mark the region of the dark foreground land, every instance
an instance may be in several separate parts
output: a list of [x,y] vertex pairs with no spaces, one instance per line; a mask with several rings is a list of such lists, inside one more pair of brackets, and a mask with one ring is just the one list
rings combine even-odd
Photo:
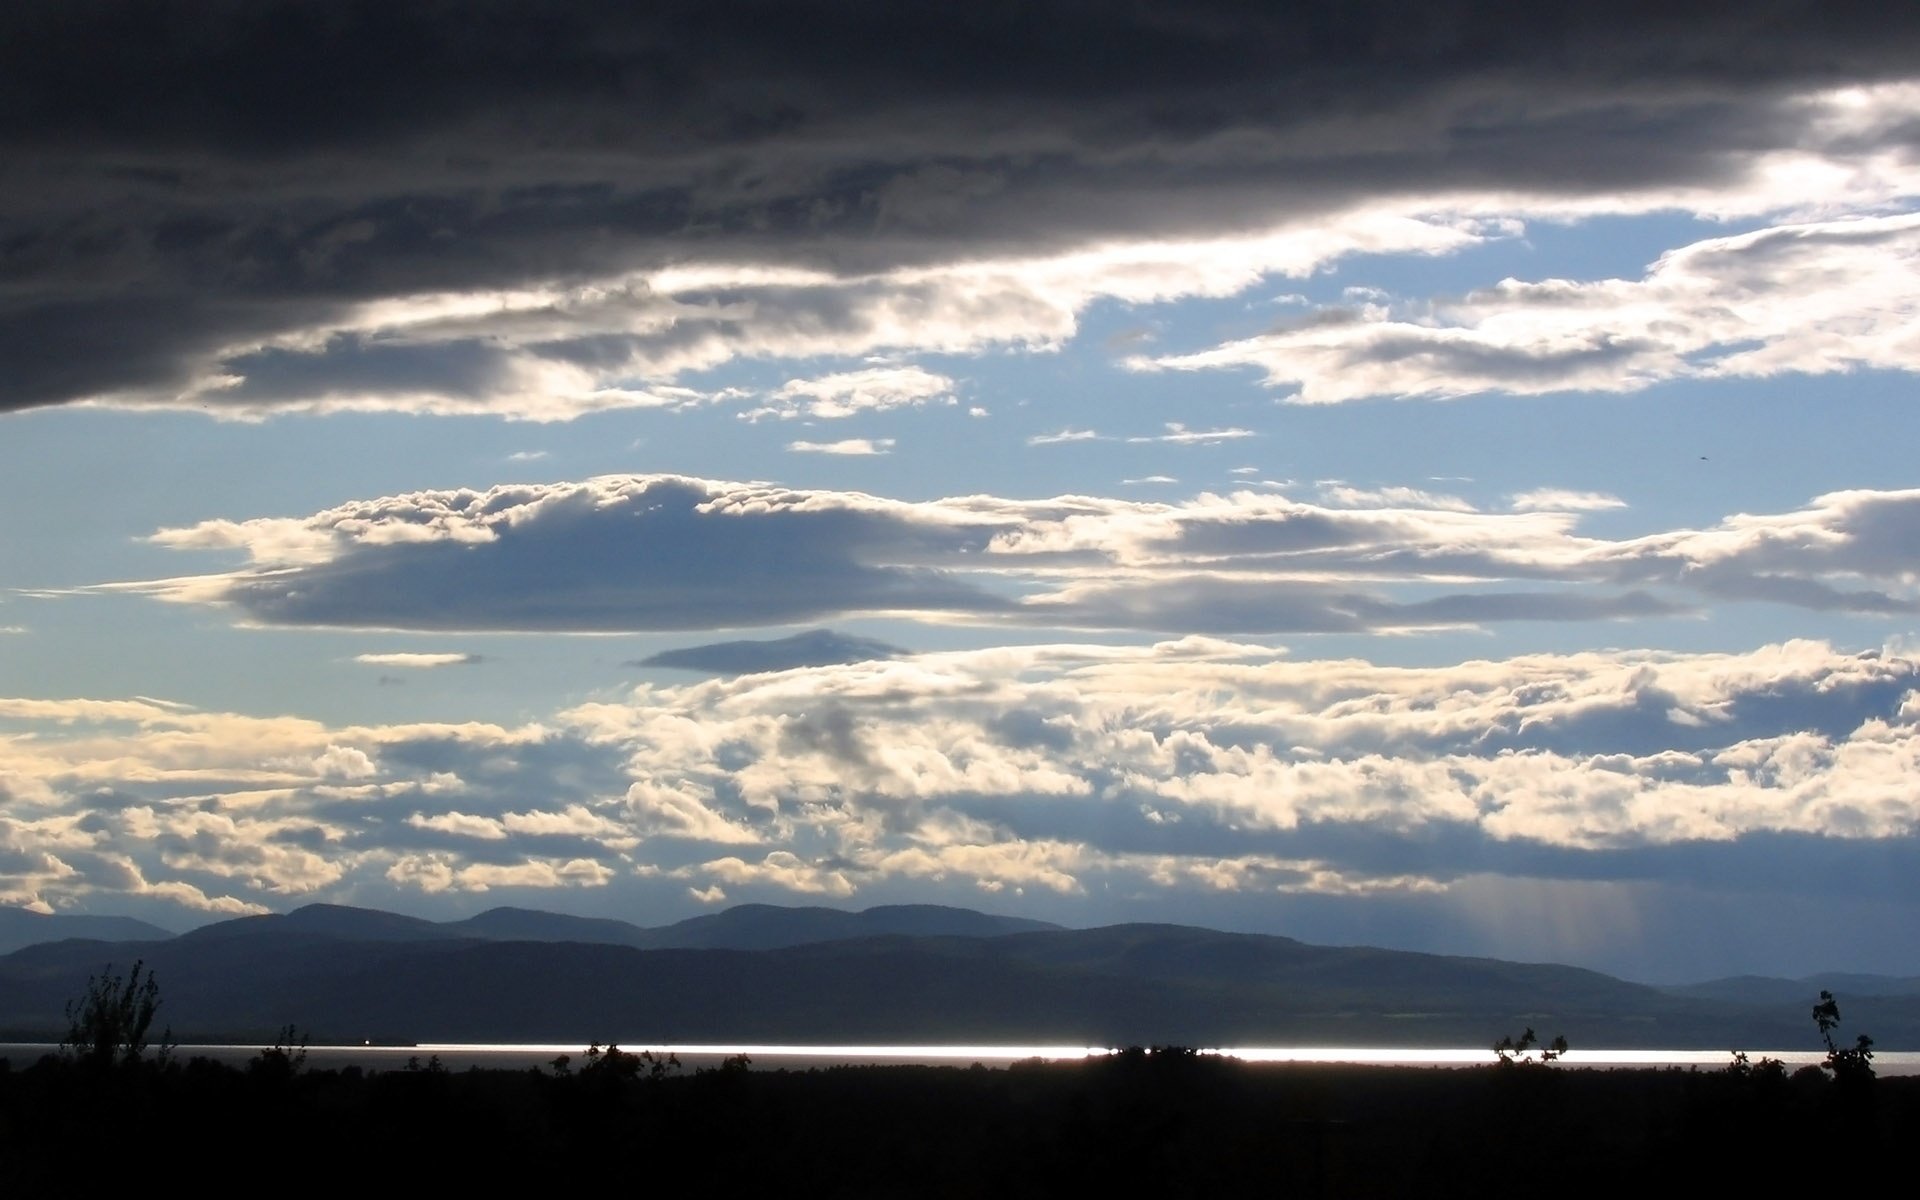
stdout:
[[709,1195],[1011,1197],[1141,1194],[1159,1197],[1663,1195],[1730,1188],[1846,1194],[1920,1145],[1920,1077],[1836,1079],[1819,1070],[1591,1070],[1532,1063],[1449,1069],[1253,1065],[1174,1049],[1127,1051],[1109,1058],[1006,1068],[886,1066],[762,1072],[740,1062],[696,1073],[622,1052],[576,1056],[561,1069],[447,1071],[430,1059],[397,1071],[306,1070],[297,1051],[276,1048],[239,1067],[184,1056],[103,1065],[54,1055],[31,1064],[0,1063],[0,1175],[9,1196],[96,1194],[120,1185],[214,1194],[476,1184]]

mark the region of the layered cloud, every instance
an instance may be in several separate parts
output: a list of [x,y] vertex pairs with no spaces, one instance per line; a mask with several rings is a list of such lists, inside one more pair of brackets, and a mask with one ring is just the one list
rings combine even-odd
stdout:
[[1494,880],[1679,888],[1731,898],[1760,889],[1818,909],[1872,896],[1911,915],[1920,894],[1847,866],[1915,856],[1920,807],[1909,784],[1920,764],[1920,660],[1906,652],[1847,654],[1807,641],[1724,655],[1600,653],[1531,656],[1434,668],[1391,668],[1360,661],[1292,661],[1256,647],[1193,637],[1140,649],[1066,644],[914,656],[718,679],[573,707],[536,726],[357,726],[203,713],[153,701],[0,701],[1,896],[42,906],[143,898],[220,914],[314,898],[428,909],[466,896],[571,893],[565,908],[625,912],[681,896],[854,900],[910,885],[942,896],[1019,895],[1025,907],[1096,922],[1173,905],[1241,917],[1279,899],[1470,897]]
[[1624,619],[1682,613],[1729,601],[1767,602],[1814,610],[1895,616],[1920,611],[1914,551],[1920,492],[1860,490],[1823,495],[1796,512],[1732,515],[1716,526],[1605,540],[1579,531],[1584,513],[1618,503],[1595,494],[1543,493],[1520,498],[1509,512],[1480,512],[1462,500],[1413,489],[1363,490],[1330,484],[1324,504],[1298,501],[1272,491],[1204,494],[1179,504],[1077,496],[1032,501],[978,496],[909,503],[866,494],[663,476],[607,476],[583,482],[413,493],[344,505],[309,517],[211,521],[153,534],[155,543],[180,550],[245,552],[250,564],[230,572],[119,586],[186,602],[229,606],[250,622],[403,629],[583,632],[724,629],[886,615],[983,625],[1229,634],[1435,629],[1511,621]]
[[[1770,8],[1770,19],[1658,6],[1556,6],[1360,4],[1281,13],[1251,2],[1116,10],[1061,1],[990,11],[773,3],[722,8],[502,2],[479,9],[335,10],[272,0],[239,10],[186,3],[13,6],[1,18],[0,194],[0,355],[9,365],[8,408],[76,402],[193,407],[242,417],[289,410],[371,409],[563,419],[599,409],[699,402],[681,375],[736,358],[1058,345],[1092,303],[1235,294],[1270,274],[1300,276],[1355,252],[1438,252],[1513,232],[1518,220],[1677,210],[1716,216],[1863,211],[1920,194],[1907,139],[1920,20],[1882,5],[1798,2]],[[1531,348],[1548,376],[1636,347],[1585,346],[1574,333]],[[1530,377],[1520,347],[1495,348],[1477,370],[1503,382]],[[1409,347],[1469,375],[1475,346]]]
[[1449,301],[1320,310],[1288,327],[1196,353],[1130,360],[1137,370],[1255,367],[1300,403],[1330,403],[1373,397],[1453,397],[1475,393],[1629,392],[1674,379],[1763,378],[1787,373],[1824,374],[1871,368],[1910,371],[1920,368],[1920,213],[1776,227],[1688,245],[1663,255],[1641,279],[1515,281]]
[[901,648],[873,639],[817,629],[783,638],[766,640],[741,640],[685,647],[656,653],[633,664],[642,667],[664,667],[725,674],[757,673],[897,657],[905,653]]

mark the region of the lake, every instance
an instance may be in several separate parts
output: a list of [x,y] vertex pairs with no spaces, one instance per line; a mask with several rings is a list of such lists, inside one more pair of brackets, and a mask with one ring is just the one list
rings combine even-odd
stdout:
[[[686,1071],[716,1066],[728,1058],[745,1054],[755,1069],[804,1069],[842,1065],[920,1064],[1001,1067],[1032,1059],[1069,1060],[1113,1053],[1110,1048],[1048,1045],[651,1045],[620,1043],[623,1051],[675,1055]],[[412,1058],[424,1063],[435,1057],[450,1070],[546,1068],[560,1055],[569,1055],[575,1068],[583,1063],[585,1042],[566,1045],[427,1043],[411,1046],[308,1046],[306,1065],[325,1070],[355,1065],[368,1070],[402,1070]],[[1495,1056],[1488,1048],[1241,1047],[1196,1049],[1260,1063],[1344,1064],[1454,1068],[1492,1065]],[[1567,1067],[1587,1069],[1666,1067],[1721,1069],[1731,1061],[1730,1050],[1573,1049],[1560,1062]],[[181,1045],[174,1052],[181,1059],[198,1056],[241,1065],[262,1051],[259,1045]],[[1920,1051],[1875,1051],[1873,1063],[1877,1075],[1920,1075]],[[49,1043],[0,1044],[0,1056],[19,1070],[59,1048]],[[1790,1071],[1823,1060],[1821,1051],[1747,1051],[1756,1064],[1763,1056],[1781,1060]]]

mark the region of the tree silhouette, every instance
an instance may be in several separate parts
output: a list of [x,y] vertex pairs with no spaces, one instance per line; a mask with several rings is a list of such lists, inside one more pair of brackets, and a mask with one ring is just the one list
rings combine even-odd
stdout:
[[1845,1048],[1837,1044],[1833,1035],[1841,1020],[1837,999],[1828,990],[1821,990],[1819,1002],[1813,1008],[1812,1013],[1828,1052],[1823,1064],[1839,1083],[1858,1085],[1874,1079],[1872,1039],[1864,1034],[1857,1035],[1855,1046]]
[[[1566,1053],[1569,1047],[1564,1035],[1557,1035],[1550,1044],[1540,1044],[1534,1030],[1529,1026],[1517,1040],[1509,1035],[1501,1037],[1492,1047],[1502,1065],[1534,1062],[1551,1063]],[[1531,1058],[1531,1054],[1537,1054],[1537,1059]]]
[[[637,1053],[624,1051],[610,1041],[603,1051],[598,1042],[590,1043],[584,1054],[585,1061],[580,1073],[584,1078],[623,1081],[643,1079],[656,1081],[680,1070],[681,1065],[676,1055],[669,1053],[661,1058],[648,1049]],[[563,1064],[556,1059],[557,1073],[565,1073]]]
[[[149,1032],[161,1003],[157,982],[149,971],[143,974],[144,961],[138,959],[124,980],[115,974],[109,963],[98,976],[90,976],[84,996],[68,1002],[64,1011],[70,1026],[61,1046],[64,1053],[98,1069],[140,1064],[148,1046]],[[170,1029],[162,1034],[157,1058],[163,1063],[173,1048]]]
[[248,1073],[257,1079],[284,1081],[297,1076],[304,1067],[307,1054],[308,1036],[297,1032],[295,1025],[289,1024],[282,1028],[273,1046],[263,1050],[246,1064]]

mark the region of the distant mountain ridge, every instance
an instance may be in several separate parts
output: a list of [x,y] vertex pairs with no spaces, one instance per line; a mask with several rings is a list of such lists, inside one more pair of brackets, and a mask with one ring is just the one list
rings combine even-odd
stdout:
[[1797,979],[1760,976],[1738,976],[1664,988],[1671,994],[1735,1003],[1763,1005],[1791,1002],[1827,991],[1849,996],[1920,996],[1920,977],[1904,977],[1859,973],[1824,973]]
[[[32,945],[0,958],[0,1040],[56,1036],[64,1006],[103,966],[143,960],[164,989],[165,1019],[183,1041],[269,1040],[290,1023],[318,1042],[725,1043],[777,1041],[1243,1045],[1483,1045],[1528,1027],[1588,1049],[1610,1046],[1775,1050],[1815,1044],[1809,1009],[1818,991],[1758,1004],[1679,994],[1577,968],[1364,948],[1312,946],[1292,939],[1171,925],[1124,925],[1081,930],[939,906],[890,906],[859,911],[749,905],[656,928],[503,907],[445,924],[341,905],[308,905],[289,913],[223,921],[177,937],[116,942],[72,939]],[[1846,995],[1846,1030],[1868,1030],[1881,1048],[1920,1047],[1920,997]]]
[[316,935],[353,940],[414,941],[472,938],[481,940],[603,943],[645,949],[700,948],[760,950],[848,938],[886,935],[979,937],[1063,928],[1047,922],[937,905],[886,905],[855,911],[818,907],[747,904],[657,927],[646,927],[617,919],[584,917],[513,907],[497,907],[464,919],[440,922],[372,909],[318,902],[283,913],[252,915],[218,921],[181,934],[124,917],[49,916],[21,909],[0,908],[0,954],[70,938],[118,942],[160,941],[178,937],[197,942],[276,935]]
[[786,907],[749,903],[689,919],[652,931],[646,948],[689,948],[772,949],[843,939],[891,935],[912,936],[993,937],[1007,934],[1063,930],[1061,926],[1032,919],[990,915],[967,909],[933,905],[889,905],[853,912],[822,907]]
[[65,914],[46,914],[18,907],[0,907],[0,955],[32,945],[72,938],[128,942],[165,939],[176,936],[175,932],[130,917]]

